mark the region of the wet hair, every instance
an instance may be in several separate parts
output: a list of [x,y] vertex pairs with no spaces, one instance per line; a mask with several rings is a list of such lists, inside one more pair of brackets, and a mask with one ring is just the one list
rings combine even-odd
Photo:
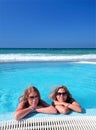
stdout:
[[67,94],[67,99],[72,97],[72,96],[66,86],[62,85],[58,86],[51,92],[51,93],[49,97],[54,100],[58,100],[56,98],[58,90],[60,89],[64,89]]
[[39,103],[41,98],[40,99],[40,95],[39,91],[35,86],[31,86],[29,87],[25,90],[23,95],[19,97],[19,101],[21,102],[25,102],[23,103],[27,105],[25,106],[28,106],[28,100],[27,100],[29,96],[30,93],[32,93],[36,92],[39,98]]

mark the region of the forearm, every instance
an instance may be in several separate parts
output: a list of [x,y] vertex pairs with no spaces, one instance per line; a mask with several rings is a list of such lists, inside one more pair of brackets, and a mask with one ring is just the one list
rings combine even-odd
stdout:
[[44,113],[49,114],[56,114],[57,113],[56,109],[52,106],[50,106],[46,107],[36,108],[36,112]]
[[14,116],[15,116],[16,121],[17,120],[20,120],[21,119],[27,115],[32,112],[34,112],[34,110],[33,110],[29,107],[24,109],[18,110],[16,111]]
[[82,112],[82,108],[78,105],[76,105],[68,103],[64,103],[64,106],[74,111],[78,112]]
[[56,105],[55,107],[59,113],[64,114],[68,114],[70,111],[71,110],[66,107],[61,105]]

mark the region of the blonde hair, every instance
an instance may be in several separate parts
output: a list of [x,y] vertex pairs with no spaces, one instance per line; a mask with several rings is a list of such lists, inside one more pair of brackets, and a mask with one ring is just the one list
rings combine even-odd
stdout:
[[62,85],[58,86],[51,92],[51,93],[49,97],[54,100],[57,100],[56,97],[58,90],[62,88],[63,89],[64,89],[67,94],[67,98],[71,98],[72,97],[69,91],[66,86]]
[[28,98],[30,93],[32,93],[36,92],[39,98],[40,101],[40,94],[38,89],[34,86],[31,86],[29,87],[25,90],[23,95],[19,97],[19,101],[22,102],[28,103],[27,98]]

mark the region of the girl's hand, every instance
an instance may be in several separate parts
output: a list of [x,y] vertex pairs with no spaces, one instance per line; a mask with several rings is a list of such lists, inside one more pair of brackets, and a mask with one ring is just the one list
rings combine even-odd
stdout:
[[59,102],[55,100],[53,101],[54,103],[54,105],[63,105],[62,102]]

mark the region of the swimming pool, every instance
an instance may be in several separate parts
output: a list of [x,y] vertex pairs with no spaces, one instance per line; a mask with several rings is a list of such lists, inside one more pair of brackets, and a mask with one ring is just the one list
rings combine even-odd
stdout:
[[72,94],[75,99],[80,103],[83,108],[94,108],[96,107],[96,103],[94,99],[94,98],[96,95],[96,88],[95,90],[96,82],[96,64],[84,64],[69,62],[29,62],[25,63],[11,63],[3,64],[5,63],[0,64],[0,110],[0,114],[16,111],[15,110],[18,104],[18,98],[22,93],[25,89],[27,87],[31,84],[35,85],[40,91],[42,99],[43,99],[49,103],[50,104],[51,104],[51,100],[48,98],[51,90],[54,89],[55,86],[60,85],[66,85]]

